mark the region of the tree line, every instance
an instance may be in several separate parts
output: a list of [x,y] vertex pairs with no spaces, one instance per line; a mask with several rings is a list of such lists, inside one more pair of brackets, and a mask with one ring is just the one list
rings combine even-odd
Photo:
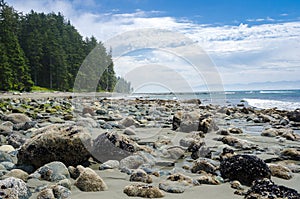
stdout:
[[[102,43],[97,41],[95,37],[83,38],[76,29],[61,13],[52,13],[46,14],[33,11],[25,15],[17,11],[2,0],[0,0],[0,90],[9,91],[7,90],[30,91],[34,85],[51,89],[56,90],[68,91],[72,90],[76,76],[79,75],[80,79],[88,81],[92,80],[97,81],[96,90],[99,91],[116,91],[115,86],[118,81],[122,82],[122,91],[130,92],[130,83],[122,78],[116,76],[110,50],[109,53]],[[98,70],[85,75],[83,70],[78,75],[78,70],[83,63],[86,66],[91,65],[91,69]],[[84,63],[85,58],[89,55],[93,57],[87,59],[92,63]],[[90,51],[94,51],[94,55],[90,55]],[[96,74],[101,75],[101,78],[94,75]],[[106,69],[101,72],[101,68]]]

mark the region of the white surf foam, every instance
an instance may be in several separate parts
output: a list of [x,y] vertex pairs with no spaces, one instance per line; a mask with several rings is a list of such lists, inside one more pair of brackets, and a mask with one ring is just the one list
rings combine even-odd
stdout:
[[295,93],[292,91],[261,91],[258,93],[265,94],[282,94]]
[[294,110],[298,108],[300,108],[300,103],[298,102],[288,102],[275,100],[271,100],[255,99],[244,99],[249,105],[254,107],[266,109],[272,108],[276,108],[275,107],[280,110]]

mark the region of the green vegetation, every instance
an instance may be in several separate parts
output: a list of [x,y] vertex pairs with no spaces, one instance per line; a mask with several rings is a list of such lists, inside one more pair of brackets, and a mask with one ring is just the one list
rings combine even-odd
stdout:
[[[83,85],[91,85],[92,87],[86,89],[93,91],[114,91],[118,79],[115,74],[114,67],[111,56],[111,49],[109,53],[102,43],[97,41],[95,37],[87,38],[83,38],[71,23],[64,18],[61,14],[49,13],[51,14],[37,13],[33,11],[25,15],[19,13],[3,1],[5,0],[0,0],[0,90],[8,91],[9,90],[28,91],[33,90],[48,91],[55,90],[68,91],[72,90],[76,76],[79,75]],[[79,67],[83,64],[92,70],[86,71],[82,71],[78,74]],[[88,56],[89,63],[82,63],[88,55]],[[94,83],[96,80],[96,86],[88,83]]]
[[43,87],[37,86],[32,86],[31,90],[32,88],[32,91],[45,92],[51,92],[55,91],[55,90]]

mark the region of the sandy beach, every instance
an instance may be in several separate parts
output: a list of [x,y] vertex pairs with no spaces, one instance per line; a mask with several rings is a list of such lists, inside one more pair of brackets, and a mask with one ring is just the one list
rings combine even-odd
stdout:
[[[265,194],[275,194],[275,186],[282,185],[290,189],[281,189],[276,197],[299,198],[300,186],[300,159],[299,112],[270,109],[266,110],[240,106],[223,107],[216,105],[203,105],[197,100],[182,101],[170,100],[132,99],[110,98],[110,94],[89,95],[66,93],[17,94],[1,95],[1,118],[0,127],[1,143],[0,182],[2,195],[14,194],[26,198],[46,198],[52,195],[56,198],[130,198],[153,197],[144,193],[135,197],[125,193],[125,187],[140,184],[145,191],[157,187],[154,192],[166,198],[220,198],[224,199],[257,197],[268,198]],[[267,181],[260,185],[251,178],[256,180],[271,179],[272,187],[260,193],[255,192],[254,186],[267,186]],[[226,161],[234,161],[230,163],[238,168],[236,172],[226,165]],[[23,181],[9,189],[6,185],[16,183],[15,178]],[[240,161],[235,161],[235,157],[239,157]],[[138,189],[131,192],[136,194]],[[251,169],[245,169],[248,165]]]

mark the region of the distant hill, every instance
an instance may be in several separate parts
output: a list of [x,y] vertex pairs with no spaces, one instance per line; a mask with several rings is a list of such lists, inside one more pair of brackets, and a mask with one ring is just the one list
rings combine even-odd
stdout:
[[225,85],[224,88],[226,90],[283,90],[296,89],[300,89],[300,80],[298,81],[285,81],[267,82],[258,82],[246,84],[233,84]]
[[[224,86],[224,90],[230,91],[239,90],[287,90],[300,89],[300,80],[298,81],[286,81],[266,82],[258,82],[243,84],[244,83],[238,84],[232,84],[222,85]],[[209,88],[205,85],[199,85],[193,88],[196,91],[207,91],[208,89]],[[219,90],[221,86],[215,85],[210,85],[210,88],[214,88]]]

